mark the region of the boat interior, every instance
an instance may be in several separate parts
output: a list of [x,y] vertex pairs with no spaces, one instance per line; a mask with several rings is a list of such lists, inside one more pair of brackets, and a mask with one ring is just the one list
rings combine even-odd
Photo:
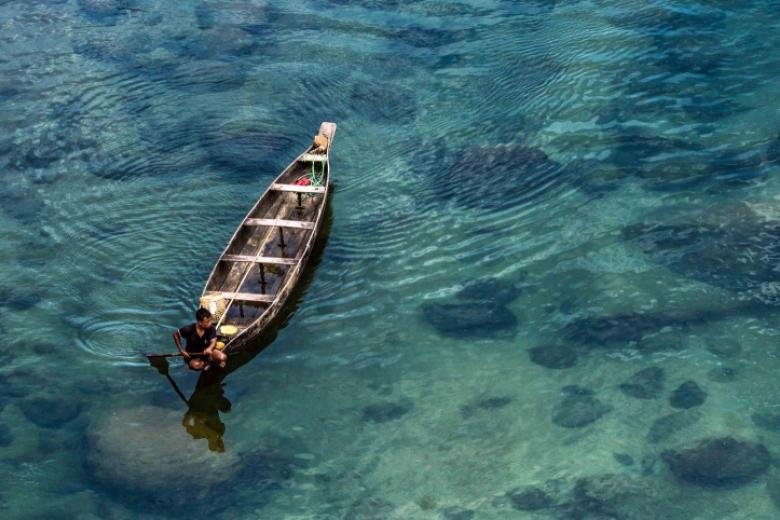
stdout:
[[[325,154],[317,155],[305,153],[279,177],[252,210],[219,260],[206,286],[204,297],[216,301],[216,312],[221,335],[227,340],[256,321],[269,308],[278,292],[284,287],[289,273],[294,269],[313,233],[318,211],[323,202],[328,179],[328,167]],[[234,328],[233,334],[225,334]]]

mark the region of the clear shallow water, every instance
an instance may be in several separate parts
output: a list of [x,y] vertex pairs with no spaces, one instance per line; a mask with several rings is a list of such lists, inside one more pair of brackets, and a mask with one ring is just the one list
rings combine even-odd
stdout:
[[[0,240],[0,326],[3,336],[0,400],[0,503],[4,516],[125,518],[190,516],[292,518],[776,518],[780,484],[772,457],[780,453],[777,390],[777,256],[778,64],[775,2],[356,2],[262,3],[254,1],[176,2],[83,0],[0,3],[0,85]],[[169,371],[191,406],[184,405],[167,380],[137,356],[138,351],[170,351],[170,331],[187,320],[216,256],[258,194],[308,140],[323,119],[340,123],[333,153],[334,192],[330,235],[297,309],[269,347],[217,385],[196,387],[197,378],[173,362]],[[746,482],[705,471],[690,483],[672,455],[712,438],[749,443],[753,465],[736,467]],[[706,396],[701,404],[681,409],[675,389],[692,379]],[[702,398],[690,390],[682,396],[686,406]],[[633,376],[649,367],[656,378]]]

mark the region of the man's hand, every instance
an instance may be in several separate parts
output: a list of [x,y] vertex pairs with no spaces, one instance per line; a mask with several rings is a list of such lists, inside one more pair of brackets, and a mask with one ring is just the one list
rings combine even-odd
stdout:
[[188,361],[192,358],[191,357],[185,350],[183,353],[183,358]]

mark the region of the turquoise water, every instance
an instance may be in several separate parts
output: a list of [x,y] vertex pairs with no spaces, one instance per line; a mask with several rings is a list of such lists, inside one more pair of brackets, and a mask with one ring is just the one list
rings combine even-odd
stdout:
[[[0,241],[0,361],[0,514],[6,518],[113,518],[160,517],[370,519],[569,518],[768,519],[780,516],[780,403],[777,384],[780,288],[779,129],[780,65],[777,2],[604,1],[318,1],[0,0]],[[284,327],[262,341],[223,380],[199,380],[176,360],[163,367],[182,394],[138,353],[174,351],[170,333],[190,317],[215,258],[258,195],[327,119],[340,125],[332,152],[333,194],[329,232]]]

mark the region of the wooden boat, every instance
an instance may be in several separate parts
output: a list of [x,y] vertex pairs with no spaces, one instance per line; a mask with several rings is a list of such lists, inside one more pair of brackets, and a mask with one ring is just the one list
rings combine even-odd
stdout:
[[327,149],[319,154],[315,143],[310,146],[290,164],[283,171],[264,192],[240,224],[212,270],[201,297],[201,306],[209,309],[217,320],[218,346],[224,345],[224,352],[235,353],[260,334],[279,313],[302,274],[323,222],[329,191],[330,172],[329,153],[336,129],[336,123],[322,122],[319,133],[328,139]]

